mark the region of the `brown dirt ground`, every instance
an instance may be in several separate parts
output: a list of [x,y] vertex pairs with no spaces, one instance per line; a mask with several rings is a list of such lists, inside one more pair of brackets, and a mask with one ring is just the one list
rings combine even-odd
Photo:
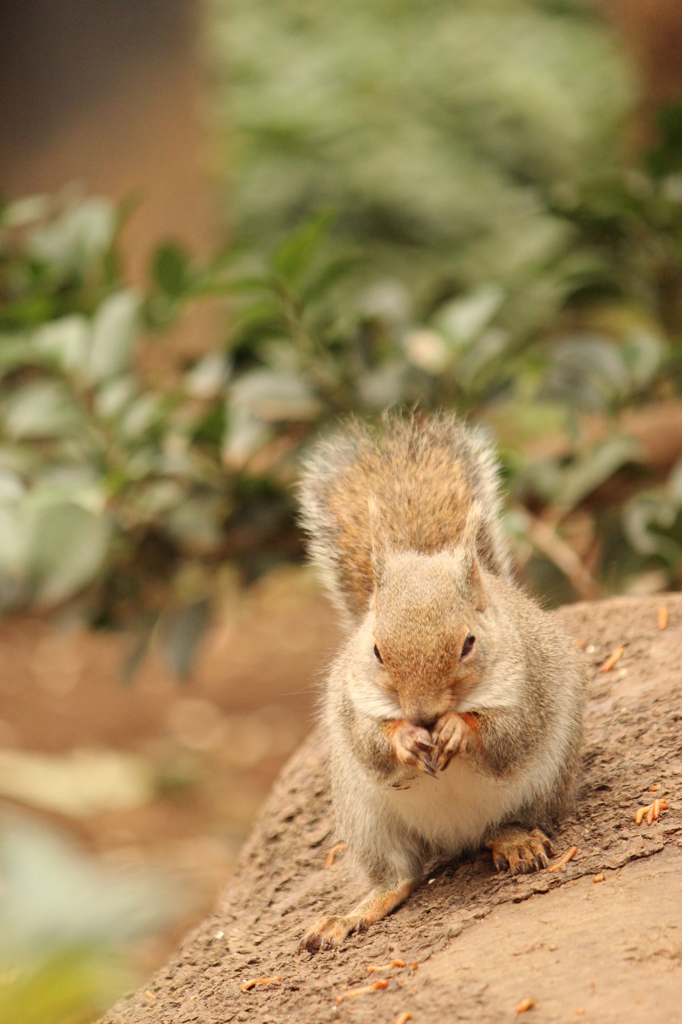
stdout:
[[[71,817],[22,807],[21,811],[49,819],[108,864],[157,868],[176,881],[189,896],[192,909],[176,926],[136,947],[133,958],[143,976],[163,963],[183,934],[209,911],[235,867],[239,851],[279,771],[313,723],[317,679],[338,637],[333,615],[309,571],[281,567],[247,590],[236,590],[202,646],[192,679],[184,683],[172,678],[155,650],[130,684],[122,684],[120,669],[132,641],[124,635],[60,629],[40,620],[23,617],[0,619],[0,748],[60,755],[76,750],[133,752],[151,766],[159,781],[158,796],[142,806]],[[17,804],[0,799],[0,816]],[[235,724],[239,734],[239,751],[234,748]]]
[[[297,953],[297,943],[307,924],[323,911],[350,908],[362,891],[363,881],[343,855],[328,869],[326,856],[333,842],[327,782],[319,734],[314,733],[285,767],[241,857],[240,864],[217,910],[187,939],[179,951],[142,990],[121,1000],[104,1020],[108,1024],[224,1024],[233,1020],[258,1022],[393,1021],[403,1012],[413,1013],[413,1021],[512,1021],[523,998],[535,1000],[528,1021],[667,1022],[678,1019],[682,977],[682,595],[654,598],[623,598],[565,608],[557,612],[576,639],[584,640],[591,690],[583,763],[584,775],[576,817],[564,822],[554,838],[559,852],[575,843],[579,852],[563,871],[513,878],[496,874],[485,851],[437,871],[398,912],[363,935],[352,937],[341,950],[315,955]],[[635,809],[653,798],[652,785],[671,807],[653,826],[635,826]],[[388,988],[339,1002],[334,998],[377,977],[390,978]],[[609,652],[623,643],[627,651],[612,672],[599,671]],[[404,959],[409,966],[368,975],[367,964],[384,964],[394,958]],[[280,976],[281,980],[244,992],[240,988],[247,979]],[[657,608],[664,599],[671,615],[667,630],[657,629]]]

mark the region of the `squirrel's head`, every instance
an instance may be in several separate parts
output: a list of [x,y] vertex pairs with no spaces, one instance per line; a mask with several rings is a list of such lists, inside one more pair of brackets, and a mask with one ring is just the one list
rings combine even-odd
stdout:
[[397,699],[406,718],[415,723],[430,726],[441,714],[457,705],[479,680],[481,669],[480,634],[487,605],[481,572],[476,553],[476,536],[480,519],[480,508],[474,507],[457,546],[434,554],[392,551],[389,544],[383,540],[372,509],[373,560],[376,586],[374,601],[374,656],[379,674],[378,681],[381,688]]

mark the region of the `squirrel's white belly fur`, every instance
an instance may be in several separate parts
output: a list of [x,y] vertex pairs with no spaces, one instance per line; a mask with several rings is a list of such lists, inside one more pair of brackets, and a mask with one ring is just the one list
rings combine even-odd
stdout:
[[[390,828],[390,821],[397,819],[407,829],[446,854],[454,856],[463,851],[476,848],[491,829],[511,819],[523,808],[536,803],[552,791],[565,764],[574,729],[570,703],[565,701],[558,704],[544,740],[526,765],[519,770],[502,778],[481,772],[464,759],[455,756],[444,772],[435,779],[416,771],[397,788],[367,772],[358,761],[343,734],[336,733],[336,742],[345,748],[344,763],[355,763],[354,779],[350,787],[364,805],[366,814],[359,816],[366,827],[375,827],[382,818]],[[366,714],[377,713],[399,719],[400,711],[391,698],[372,687],[360,688],[354,672],[348,672],[346,685],[356,710]],[[461,702],[458,711],[495,706],[503,707],[513,705],[513,687],[496,687],[494,677],[472,697]],[[345,839],[353,840],[352,831]]]
[[345,765],[343,794],[353,793],[353,800],[339,799],[340,826],[350,847],[366,848],[380,842],[387,861],[393,864],[398,875],[404,870],[405,856],[409,854],[409,834],[428,844],[440,856],[452,857],[466,851],[476,849],[497,826],[514,819],[517,813],[551,793],[566,761],[568,747],[572,741],[572,720],[568,707],[560,705],[543,742],[525,766],[516,772],[503,778],[481,772],[465,760],[455,757],[444,772],[434,779],[417,772],[396,788],[368,772],[355,757],[341,729],[331,727],[332,746],[345,751],[340,760]]
[[501,780],[493,776],[483,775],[461,760],[455,758],[444,772],[435,780],[421,775],[409,782],[406,789],[384,788],[383,797],[391,809],[407,827],[416,831],[423,839],[451,855],[479,846],[485,834],[491,827],[507,819],[533,796],[542,780],[532,777],[537,766],[535,758],[530,768],[511,780]]

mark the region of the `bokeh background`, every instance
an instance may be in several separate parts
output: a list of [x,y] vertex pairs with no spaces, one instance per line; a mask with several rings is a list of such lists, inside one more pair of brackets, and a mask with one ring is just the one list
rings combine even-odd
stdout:
[[160,964],[180,937],[214,903],[277,771],[314,721],[316,688],[340,632],[304,557],[293,499],[299,458],[315,435],[344,413],[378,418],[386,408],[454,408],[487,427],[498,443],[506,483],[506,523],[519,577],[545,604],[678,589],[682,575],[682,7],[680,0],[427,0],[315,0],[26,0],[0,10],[0,1024],[75,1024],[93,1020],[114,998]]

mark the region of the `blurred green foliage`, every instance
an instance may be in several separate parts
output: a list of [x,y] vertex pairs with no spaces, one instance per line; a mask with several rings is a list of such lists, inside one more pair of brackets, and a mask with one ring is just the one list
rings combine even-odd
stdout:
[[0,1024],[89,1024],[101,1014],[132,980],[121,961],[101,949],[70,949],[39,960],[0,968]]
[[[682,111],[676,103],[659,112],[655,142],[638,158],[622,147],[636,90],[627,67],[589,2],[574,0],[433,0],[419,5],[390,0],[305,4],[298,0],[208,0],[213,58],[223,77],[217,116],[234,128],[235,244],[202,266],[178,243],[166,243],[151,256],[147,289],[130,289],[117,250],[123,213],[104,198],[32,197],[0,206],[0,609],[75,614],[95,625],[126,627],[135,638],[123,673],[130,677],[156,637],[176,674],[186,676],[211,615],[231,585],[234,561],[249,580],[280,558],[301,558],[293,495],[300,456],[316,433],[348,413],[374,418],[390,408],[452,408],[487,427],[498,442],[507,491],[507,523],[518,574],[548,602],[678,587],[682,582]],[[93,1019],[128,982],[122,944],[154,928],[176,906],[150,877],[120,878],[101,872],[48,830],[6,818],[0,831],[0,1024],[78,1024]],[[225,340],[161,391],[139,369],[139,343],[156,344],[193,304],[217,299],[227,307]]]
[[[677,112],[662,113],[654,148],[639,160],[625,160],[618,144],[634,89],[621,59],[588,3],[430,3],[416,8],[392,0],[336,7],[212,0],[215,45],[230,65],[242,183],[236,191],[242,238],[206,265],[198,265],[179,243],[167,243],[152,255],[145,293],[127,287],[117,253],[121,215],[107,200],[63,196],[22,199],[0,209],[0,608],[66,609],[95,624],[125,626],[136,635],[125,671],[131,674],[157,636],[176,672],[186,675],[205,627],[233,577],[225,564],[237,561],[248,580],[279,558],[301,558],[292,491],[301,452],[315,433],[344,413],[375,417],[388,408],[453,408],[488,426],[499,442],[508,488],[509,525],[520,574],[550,601],[678,585],[682,557],[679,391],[682,318],[682,180]],[[138,370],[141,338],[176,324],[190,305],[217,298],[228,307],[226,338],[163,391]],[[675,420],[665,456],[643,434],[637,409]]]
[[624,589],[675,585],[679,579],[676,479],[640,436],[623,433],[625,410],[677,395],[682,304],[680,254],[680,113],[676,104],[659,112],[657,138],[641,158],[632,153],[632,119],[639,95],[634,71],[603,19],[600,0],[427,0],[358,0],[341,6],[325,0],[206,0],[208,54],[218,82],[214,119],[229,134],[231,223],[234,236],[254,251],[277,253],[290,232],[300,239],[314,235],[319,208],[335,210],[334,228],[321,252],[333,267],[339,251],[358,250],[367,260],[334,299],[308,292],[307,269],[288,274],[272,256],[257,296],[239,306],[233,342],[242,376],[230,385],[234,406],[227,435],[227,464],[249,471],[264,468],[270,483],[286,463],[280,452],[303,428],[273,426],[262,413],[264,392],[286,387],[291,407],[317,399],[325,412],[375,415],[386,406],[453,406],[490,425],[502,443],[510,490],[510,528],[518,540],[517,564],[535,588],[554,601]]
[[[562,300],[541,330],[516,329],[508,311],[510,293],[492,280],[435,306],[429,317],[419,317],[413,297],[399,279],[366,282],[366,262],[327,245],[331,215],[318,213],[289,234],[263,259],[235,250],[198,267],[178,245],[166,245],[153,255],[148,293],[140,295],[123,285],[116,256],[117,213],[102,200],[27,200],[4,207],[0,220],[0,600],[4,608],[68,608],[95,623],[127,626],[138,636],[127,669],[131,673],[157,634],[177,674],[184,675],[226,582],[225,562],[237,559],[249,577],[278,557],[300,557],[291,492],[301,451],[315,432],[343,413],[376,416],[388,407],[454,407],[489,427],[499,440],[509,488],[509,528],[516,541],[518,566],[551,600],[624,588],[649,570],[663,586],[677,582],[680,562],[678,511],[682,500],[678,469],[666,479],[647,469],[640,445],[621,428],[622,411],[678,393],[679,356],[673,328],[682,207],[673,176],[655,178],[624,169],[607,183],[595,178],[561,215],[579,229],[591,257],[591,272],[563,280]],[[230,301],[229,338],[190,367],[174,389],[161,393],[149,387],[136,369],[135,352],[143,332],[174,323],[187,305],[216,294]],[[598,496],[606,481],[621,481],[615,497]]]
[[[119,271],[115,241],[119,217],[113,205],[102,198],[77,201],[66,195],[54,198],[38,197],[6,205],[0,215],[0,606],[6,609],[27,606],[56,607],[83,593],[82,614],[104,624],[135,620],[144,639],[161,607],[172,602],[172,588],[180,558],[202,557],[222,545],[222,525],[229,507],[229,493],[219,459],[193,442],[193,430],[201,428],[201,401],[221,391],[225,361],[219,354],[189,377],[185,387],[163,395],[145,385],[136,372],[133,359],[144,326],[172,319],[176,290],[187,290],[181,252],[168,245],[155,256],[156,289],[146,298],[124,285]],[[206,598],[203,592],[182,595],[189,606]]]
[[219,85],[215,117],[227,129],[232,160],[231,221],[237,234],[262,251],[324,205],[337,210],[336,235],[359,246],[371,257],[373,277],[395,276],[408,283],[422,311],[443,298],[496,280],[514,298],[508,312],[531,327],[541,324],[554,298],[555,278],[571,261],[575,234],[567,220],[552,209],[554,193],[573,189],[593,173],[618,167],[623,128],[635,93],[625,61],[594,11],[600,4],[541,0],[354,0],[341,4],[326,0],[206,0],[209,25],[206,43]]
[[0,823],[0,867],[3,883],[0,900],[0,1024],[86,1024],[98,1016],[136,979],[126,959],[127,943],[151,933],[176,918],[184,907],[179,891],[147,872],[104,869],[55,829],[22,816],[6,814]]

